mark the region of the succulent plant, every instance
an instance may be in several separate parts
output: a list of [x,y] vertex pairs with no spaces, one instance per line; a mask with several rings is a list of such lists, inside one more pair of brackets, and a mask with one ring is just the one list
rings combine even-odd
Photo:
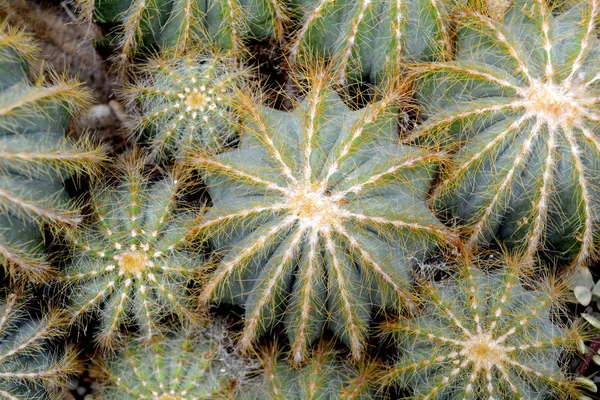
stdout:
[[500,23],[474,11],[460,18],[456,61],[427,64],[418,83],[418,91],[429,117],[411,137],[431,140],[456,150],[453,166],[447,170],[433,194],[435,205],[445,219],[453,219],[466,226],[469,248],[496,239],[504,246],[520,252],[530,261],[543,249],[543,255],[561,263],[571,262],[578,266],[586,265],[598,249],[600,182],[599,80],[598,67],[600,60],[596,30],[599,9],[597,1],[583,1],[554,17],[546,1],[515,0]]
[[239,398],[246,400],[260,400],[264,399],[281,400],[354,399],[366,400],[375,398],[375,391],[373,385],[376,364],[370,361],[362,362],[355,366],[350,364],[334,351],[329,343],[321,341],[311,355],[301,367],[294,367],[279,359],[280,355],[275,346],[269,347],[259,355],[263,369],[258,380],[248,380],[246,387],[241,387]]
[[139,79],[125,91],[129,99],[130,109],[134,110],[139,107],[139,117],[132,120],[132,131],[137,134],[146,129],[153,153],[159,157],[166,153],[180,158],[186,155],[190,148],[200,148],[210,152],[218,152],[235,137],[235,117],[233,109],[234,94],[239,89],[243,71],[235,69],[225,56],[213,52],[210,56],[194,55],[156,58],[142,67]]
[[146,399],[167,400],[230,399],[236,387],[244,382],[245,376],[252,367],[250,362],[228,348],[230,345],[224,323],[213,323],[200,329],[184,328],[148,345],[130,339],[125,348],[107,360],[102,367],[108,379],[107,383],[98,398],[107,400],[118,399],[123,400]]
[[102,189],[93,194],[93,215],[96,220],[78,231],[73,238],[74,249],[72,257],[65,265],[64,280],[71,288],[71,321],[78,321],[93,311],[100,311],[100,321],[96,337],[101,346],[110,347],[120,338],[121,329],[130,325],[137,326],[147,341],[163,331],[158,323],[166,316],[193,319],[189,303],[188,285],[204,261],[202,256],[193,254],[185,248],[184,237],[193,219],[191,213],[178,208],[178,198],[182,183],[172,175],[151,183],[147,176],[142,173],[141,161],[132,158],[124,158],[118,170],[123,171],[120,185],[113,189]]
[[505,257],[500,265],[468,261],[458,266],[456,274],[445,280],[435,283],[426,283],[422,286],[423,302],[422,315],[412,318],[403,318],[384,324],[384,331],[393,335],[402,354],[388,372],[388,377],[411,389],[415,399],[545,399],[549,398],[578,399],[583,395],[583,389],[588,387],[595,391],[595,386],[590,380],[570,374],[562,366],[561,357],[568,357],[585,337],[581,325],[561,322],[563,306],[569,287],[553,277],[527,277],[524,271],[529,269],[520,264],[518,259]]
[[45,400],[58,399],[64,389],[69,378],[79,371],[80,367],[77,357],[77,352],[70,346],[61,351],[52,340],[64,334],[67,321],[63,314],[52,310],[45,313],[41,318],[30,315],[26,308],[26,297],[21,294],[4,292],[0,293],[0,397],[4,399],[17,400]]
[[0,211],[0,263],[12,278],[40,281],[50,276],[53,269],[43,253],[44,240],[41,230],[41,225],[63,230],[76,225],[80,219],[78,211],[65,190],[63,180],[73,173],[85,171],[92,172],[94,166],[103,161],[103,150],[82,142],[78,145],[65,139],[65,130],[73,113],[87,103],[89,95],[77,82],[58,76],[49,76],[50,84],[46,84],[41,76],[32,81],[29,74],[29,66],[37,50],[30,37],[0,22]]
[[138,0],[77,0],[83,15],[95,20],[115,33],[114,39],[119,48],[118,62],[122,63],[129,60],[141,49],[158,46],[165,50],[174,50],[179,53],[185,51],[202,42],[209,42],[220,49],[231,49],[236,55],[244,49],[244,40],[251,38],[269,38],[282,39],[284,26],[288,18],[284,3],[278,0],[212,0],[208,1],[190,0],[158,0],[154,1]]
[[375,83],[385,81],[386,74],[397,75],[403,62],[411,62],[435,59],[451,51],[451,47],[443,1],[433,0],[408,0],[391,2],[378,0],[361,0],[341,2],[326,0],[295,0],[293,8],[297,9],[302,21],[293,38],[290,49],[290,55],[293,59],[304,53],[332,58],[336,69],[340,71],[339,79],[342,83],[366,80]]
[[241,337],[242,348],[249,349],[257,338],[283,318],[296,363],[302,360],[309,345],[319,337],[326,323],[351,348],[354,357],[360,358],[372,311],[410,304],[411,261],[429,254],[436,245],[450,241],[453,237],[426,206],[425,196],[441,154],[399,144],[393,94],[383,95],[381,101],[353,112],[329,86],[329,75],[316,72],[313,76],[310,93],[291,113],[266,108],[250,97],[243,101],[246,123],[239,148],[216,156],[192,156],[191,163],[200,169],[214,204],[196,227],[196,231],[211,238],[212,246],[222,257],[213,274],[202,290],[201,301],[213,300],[245,306],[245,324]]

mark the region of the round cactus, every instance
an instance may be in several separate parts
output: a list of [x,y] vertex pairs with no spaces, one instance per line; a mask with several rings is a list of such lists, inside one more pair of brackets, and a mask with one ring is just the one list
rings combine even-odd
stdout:
[[4,292],[0,296],[0,397],[4,399],[17,400],[46,400],[57,399],[64,391],[68,380],[81,369],[77,359],[77,353],[73,348],[68,347],[62,351],[58,351],[57,346],[51,340],[64,334],[67,320],[63,314],[52,310],[48,312],[41,318],[33,317],[28,314],[24,301],[26,297],[12,293],[8,294]]
[[290,49],[290,54],[293,59],[303,52],[332,58],[336,69],[341,72],[339,77],[341,82],[366,80],[376,83],[383,81],[386,74],[398,74],[402,62],[430,60],[451,51],[448,29],[441,0],[403,0],[399,1],[357,0],[338,2],[327,0],[294,0],[294,5],[303,20],[294,37]]
[[233,115],[232,104],[242,76],[241,72],[233,68],[231,61],[221,55],[214,53],[209,56],[181,56],[155,59],[141,68],[141,77],[125,91],[132,109],[139,107],[139,117],[132,120],[132,130],[137,133],[141,130],[146,130],[149,134],[149,141],[156,156],[160,156],[166,153],[179,157],[184,156],[191,147],[198,147],[210,152],[218,152],[235,137],[235,116]]
[[98,398],[109,400],[115,399],[126,400],[150,399],[165,400],[231,399],[235,388],[243,382],[252,365],[237,353],[230,351],[224,323],[214,323],[199,329],[185,328],[149,345],[130,340],[123,351],[108,359],[103,366],[108,381]]
[[240,398],[244,400],[260,400],[264,399],[281,400],[333,399],[354,400],[365,400],[374,399],[373,377],[376,370],[376,364],[372,362],[362,362],[358,365],[352,366],[346,362],[333,350],[331,345],[322,341],[314,350],[311,355],[301,367],[295,368],[280,360],[280,356],[275,347],[271,347],[261,353],[262,372],[257,380],[249,380],[246,387],[242,386],[240,392]]
[[236,54],[244,50],[244,40],[251,38],[268,38],[273,37],[280,41],[283,37],[285,24],[288,19],[284,3],[278,0],[212,0],[208,1],[192,0],[159,0],[155,1],[137,0],[77,0],[83,15],[94,19],[102,25],[113,29],[115,41],[119,48],[119,52],[117,62],[122,63],[129,60],[141,49],[157,45],[164,50],[174,50],[179,53],[186,51],[195,45],[208,42],[221,49],[230,49]]
[[423,257],[438,244],[449,240],[453,237],[426,206],[425,197],[440,154],[398,144],[394,96],[386,96],[379,102],[357,111],[350,110],[329,87],[327,74],[315,72],[312,89],[292,113],[269,109],[250,98],[243,107],[247,112],[247,121],[239,149],[211,157],[200,155],[193,157],[191,162],[201,169],[214,205],[195,229],[211,238],[213,248],[223,256],[214,273],[203,289],[200,299],[239,304],[245,306],[245,326],[241,336],[242,346],[246,349],[283,317],[296,362],[303,358],[308,345],[319,337],[326,323],[352,350],[354,357],[360,358],[373,309],[410,304],[411,258]]
[[119,187],[95,193],[93,204],[95,221],[77,232],[73,239],[74,249],[72,258],[65,267],[65,282],[70,285],[72,301],[70,306],[72,320],[76,321],[91,311],[100,311],[100,325],[96,338],[102,346],[110,346],[119,338],[120,328],[129,324],[137,325],[148,341],[162,330],[158,324],[165,316],[193,318],[193,314],[188,311],[189,304],[188,285],[203,262],[202,256],[192,254],[184,248],[184,237],[193,220],[191,212],[179,211],[177,201],[181,184],[176,178],[168,177],[151,184],[141,171],[139,161],[126,160],[120,168],[125,174]]
[[457,150],[452,167],[448,169],[433,194],[436,207],[445,218],[454,219],[467,226],[468,243],[470,247],[496,239],[506,246],[523,253],[531,262],[541,249],[545,256],[561,262],[572,262],[578,266],[585,266],[598,248],[600,183],[599,76],[600,55],[597,50],[600,43],[596,36],[599,8],[598,1],[583,1],[555,17],[545,1],[514,1],[501,23],[476,12],[464,14],[458,34],[456,62],[428,64],[419,82],[419,94],[430,116],[414,134],[413,138],[425,137]]
[[485,272],[478,266],[469,263],[459,266],[456,275],[441,282],[423,284],[422,291],[424,300],[422,315],[414,318],[402,318],[384,325],[384,331],[392,333],[402,354],[400,358],[389,370],[388,377],[413,391],[413,398],[454,400],[465,399],[581,399],[584,387],[595,387],[591,381],[568,374],[563,367],[565,355],[576,351],[578,342],[584,339],[581,325],[560,323],[562,302],[569,290],[567,286],[554,279],[527,279],[518,260],[507,259],[502,266],[486,265],[489,271]]
[[102,149],[86,145],[76,145],[64,139],[65,129],[73,113],[88,102],[89,94],[81,88],[81,84],[59,76],[51,77],[52,83],[45,85],[39,77],[34,83],[29,78],[28,66],[36,51],[35,45],[26,35],[1,23],[0,28],[0,238],[0,262],[11,276],[38,281],[48,278],[53,269],[44,256],[43,248],[44,242],[40,228],[41,224],[63,230],[76,225],[80,220],[79,213],[63,187],[63,180],[71,173],[87,171],[104,159]]

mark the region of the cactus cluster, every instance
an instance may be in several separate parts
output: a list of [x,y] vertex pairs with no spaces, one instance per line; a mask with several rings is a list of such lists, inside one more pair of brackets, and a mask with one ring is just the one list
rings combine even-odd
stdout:
[[[92,98],[75,77],[59,76],[37,61],[38,50],[30,36],[0,20],[0,261],[6,272],[0,279],[0,399],[63,399],[71,377],[80,372],[97,379],[92,396],[99,399],[354,399],[397,398],[429,400],[530,399],[590,400],[596,394],[593,360],[600,361],[600,317],[589,304],[598,297],[596,260],[600,254],[600,107],[600,0],[209,0],[78,0],[62,4],[89,24],[98,23],[102,50],[118,89],[108,107],[123,124],[125,151],[110,152],[68,127],[73,116],[77,125]],[[27,303],[16,293],[32,293]]]

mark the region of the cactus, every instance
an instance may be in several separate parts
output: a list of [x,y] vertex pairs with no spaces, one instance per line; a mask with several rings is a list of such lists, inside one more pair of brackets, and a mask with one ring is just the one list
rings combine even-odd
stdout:
[[280,360],[280,355],[275,346],[269,347],[259,355],[263,369],[258,380],[249,380],[247,387],[242,386],[240,398],[244,400],[260,400],[264,399],[281,400],[337,399],[349,400],[353,399],[360,400],[374,399],[373,375],[376,370],[376,363],[370,361],[360,362],[358,366],[353,366],[342,360],[341,356],[334,351],[329,343],[321,341],[305,364],[298,368],[293,367]]
[[175,50],[178,54],[202,42],[209,42],[222,49],[231,49],[236,55],[244,50],[244,40],[255,37],[282,40],[287,19],[287,12],[282,2],[278,0],[213,0],[209,1],[189,0],[105,0],[101,1],[87,0],[76,0],[88,20],[92,15],[102,25],[114,28],[115,38],[119,48],[117,62],[122,65],[142,49],[157,46],[167,50]]
[[203,263],[202,257],[192,254],[182,246],[189,224],[194,221],[189,212],[177,209],[179,192],[183,184],[171,175],[153,183],[141,172],[142,162],[134,157],[125,157],[119,167],[124,173],[119,186],[113,189],[101,190],[93,194],[93,205],[95,221],[85,228],[78,231],[72,239],[74,247],[72,259],[65,265],[64,280],[70,287],[72,299],[70,309],[73,323],[96,309],[100,311],[100,325],[96,333],[96,338],[100,345],[111,348],[120,337],[120,329],[129,325],[136,325],[148,341],[162,331],[159,321],[166,316],[193,319],[193,314],[188,311],[189,305],[188,284]]
[[342,83],[366,80],[375,83],[381,83],[387,74],[398,75],[402,63],[431,60],[451,51],[451,45],[443,2],[436,0],[403,0],[399,1],[357,0],[338,2],[327,0],[296,0],[293,7],[299,11],[302,21],[295,34],[290,47],[290,55],[293,60],[304,52],[332,58],[336,69],[340,71],[339,79]]
[[29,64],[38,51],[31,39],[23,33],[0,22],[0,155],[0,262],[10,277],[35,281],[44,280],[54,272],[43,251],[44,240],[40,228],[41,224],[63,230],[76,225],[80,219],[77,209],[64,189],[63,180],[70,174],[83,171],[92,172],[94,166],[104,160],[103,149],[84,143],[77,145],[65,139],[65,130],[72,114],[87,103],[89,95],[78,82],[57,76],[50,77],[51,84],[45,85],[42,76],[32,81],[29,76]]
[[241,82],[243,71],[234,69],[225,56],[215,53],[209,56],[159,57],[141,67],[141,77],[126,90],[126,96],[129,100],[132,115],[139,106],[139,117],[132,120],[131,129],[137,136],[143,129],[149,132],[149,141],[156,157],[161,157],[166,153],[180,158],[186,154],[190,147],[200,147],[213,152],[219,151],[235,137],[235,117],[232,108],[235,94]]
[[501,258],[503,265],[468,261],[458,266],[456,274],[444,281],[424,284],[421,289],[424,301],[422,315],[414,318],[404,318],[384,324],[383,330],[394,337],[403,356],[388,370],[387,377],[412,390],[414,399],[545,399],[549,398],[572,399],[583,398],[583,387],[596,388],[591,381],[568,374],[561,366],[565,356],[576,350],[578,342],[585,338],[581,325],[560,322],[564,301],[569,291],[568,286],[553,277],[526,278],[525,267],[515,258]]
[[600,182],[600,137],[597,122],[600,118],[598,108],[600,56],[596,50],[599,44],[595,30],[599,8],[597,0],[583,1],[555,17],[545,1],[532,2],[521,0],[513,3],[500,23],[476,12],[464,14],[458,36],[456,61],[426,65],[418,84],[419,95],[429,112],[429,117],[411,137],[416,140],[424,137],[457,150],[452,167],[448,169],[433,193],[436,208],[445,219],[454,219],[467,226],[468,248],[497,238],[502,245],[524,254],[527,263],[540,254],[562,263],[570,262],[579,267],[587,265],[598,249]]
[[77,357],[77,353],[72,347],[66,347],[63,352],[57,351],[56,345],[52,345],[52,339],[64,334],[67,320],[62,313],[55,311],[48,311],[40,318],[30,316],[26,310],[25,295],[5,292],[1,294],[0,311],[0,397],[13,400],[45,400],[58,399],[64,389],[69,378],[79,371],[80,367]]
[[287,113],[262,107],[259,100],[247,98],[241,102],[247,119],[239,149],[210,157],[200,154],[191,158],[191,163],[201,170],[213,202],[212,207],[196,227],[197,232],[211,238],[213,247],[223,257],[200,294],[203,302],[215,299],[227,303],[240,304],[245,307],[245,325],[241,337],[242,348],[250,349],[255,340],[283,318],[296,363],[302,360],[308,346],[319,337],[326,323],[351,348],[354,357],[359,358],[363,348],[372,310],[412,304],[408,290],[411,279],[411,259],[425,256],[436,244],[445,243],[453,237],[426,206],[424,199],[441,154],[402,145],[397,138],[396,111],[393,94],[384,94],[379,102],[357,111],[351,111],[329,87],[331,81],[328,73],[316,72],[312,75],[311,90],[293,112]]
[[166,337],[147,346],[130,339],[123,351],[109,358],[102,366],[108,381],[98,398],[100,400],[118,399],[122,400],[147,399],[169,400],[190,399],[231,399],[235,388],[244,382],[245,377],[252,366],[250,362],[228,348],[230,345],[224,323],[213,323],[200,329],[187,327],[179,330]]

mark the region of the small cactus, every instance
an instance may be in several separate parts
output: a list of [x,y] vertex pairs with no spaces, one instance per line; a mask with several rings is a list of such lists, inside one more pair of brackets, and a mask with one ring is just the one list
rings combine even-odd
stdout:
[[143,130],[147,131],[154,155],[160,157],[165,153],[181,158],[193,147],[200,148],[210,152],[218,152],[235,138],[235,118],[232,108],[235,94],[241,82],[242,72],[232,68],[232,62],[222,55],[214,53],[209,56],[200,55],[156,58],[141,68],[141,77],[125,91],[132,110],[139,107],[139,117],[133,120],[132,129],[136,134]]
[[61,230],[75,226],[80,220],[79,213],[63,187],[63,181],[69,174],[84,171],[92,172],[94,166],[104,160],[103,150],[86,144],[80,146],[65,140],[65,130],[72,114],[88,102],[89,95],[77,82],[58,76],[51,77],[52,83],[46,86],[40,77],[32,82],[29,76],[29,65],[36,53],[36,47],[27,35],[10,27],[4,23],[0,23],[0,123],[0,230],[0,262],[11,277],[39,281],[46,279],[54,272],[43,251],[44,240],[40,228],[42,224]]
[[57,347],[51,340],[64,334],[67,320],[63,314],[52,310],[46,313],[40,318],[30,316],[26,309],[24,296],[5,292],[0,295],[0,397],[4,399],[17,400],[47,400],[56,399],[64,393],[67,381],[79,371],[80,367],[75,349],[68,347],[62,352],[57,351]]
[[360,358],[373,309],[410,304],[411,258],[423,257],[438,244],[446,242],[453,237],[434,216],[425,203],[425,197],[440,154],[398,144],[394,95],[384,95],[379,102],[357,111],[350,110],[329,86],[329,75],[318,72],[313,75],[312,89],[291,114],[257,105],[259,101],[248,98],[242,108],[247,112],[247,121],[239,149],[210,157],[199,155],[192,158],[192,164],[200,168],[214,204],[196,227],[197,231],[211,238],[214,249],[223,256],[214,273],[203,289],[201,298],[204,302],[214,299],[224,302],[245,305],[245,325],[241,337],[242,348],[249,349],[255,340],[283,318],[296,363],[302,360],[308,346],[320,336],[326,322],[352,350],[354,357]]
[[189,305],[188,284],[195,275],[203,261],[203,257],[192,254],[185,249],[183,240],[192,219],[190,213],[176,209],[181,182],[170,176],[153,183],[141,172],[141,161],[126,157],[119,169],[125,172],[121,183],[116,189],[108,189],[94,193],[93,208],[95,221],[75,234],[73,241],[75,247],[72,258],[65,267],[64,280],[71,287],[71,317],[74,322],[91,311],[100,311],[100,325],[96,337],[101,346],[110,347],[120,336],[120,329],[130,324],[137,325],[148,341],[162,330],[158,324],[163,317],[170,316],[194,318],[188,310]]
[[411,0],[393,1],[371,0],[354,0],[342,2],[327,0],[294,0],[294,5],[301,17],[302,21],[295,34],[290,47],[290,55],[293,60],[304,52],[313,55],[326,56],[334,61],[335,69],[340,71],[339,79],[342,83],[366,80],[375,83],[381,83],[387,74],[398,74],[403,63],[436,59],[451,51],[450,41],[443,1],[435,0]]
[[98,23],[113,29],[119,53],[116,61],[121,65],[132,58],[141,49],[153,46],[158,46],[167,51],[173,50],[180,53],[202,42],[208,42],[221,49],[231,49],[236,55],[244,50],[244,40],[251,38],[274,38],[281,41],[284,33],[284,26],[288,18],[284,3],[278,0],[212,0],[208,1],[192,0],[158,0],[154,1],[138,0],[77,0],[84,16],[93,16]]
[[418,91],[429,117],[411,137],[424,137],[457,150],[452,167],[448,169],[434,191],[435,207],[445,219],[453,219],[465,225],[469,248],[496,239],[504,246],[522,253],[531,263],[539,252],[554,261],[574,264],[578,267],[588,265],[599,247],[600,178],[599,79],[600,55],[596,50],[600,44],[595,32],[600,8],[597,0],[583,1],[555,16],[546,1],[515,0],[500,22],[476,12],[466,13],[460,20],[461,28],[458,32],[456,61],[424,65]]
[[154,399],[158,400],[231,399],[237,386],[243,383],[246,376],[252,365],[237,353],[230,350],[224,323],[215,323],[200,329],[184,328],[148,345],[130,339],[123,351],[109,358],[102,366],[108,381],[97,399],[102,400],[117,399],[121,400]]
[[331,345],[323,341],[313,350],[311,355],[301,367],[296,368],[279,359],[280,355],[275,346],[270,347],[259,355],[262,366],[262,372],[257,380],[249,380],[247,387],[241,387],[240,400],[260,400],[264,399],[279,400],[305,400],[332,399],[355,400],[367,400],[375,398],[375,390],[373,384],[376,364],[370,361],[362,362],[355,366],[351,365],[332,349]]
[[562,323],[560,310],[569,291],[568,286],[552,278],[531,279],[526,277],[521,264],[515,259],[505,258],[502,265],[483,264],[488,271],[470,261],[460,265],[455,275],[441,282],[424,284],[421,288],[423,296],[423,315],[413,318],[404,318],[384,324],[384,331],[392,334],[403,355],[389,370],[388,378],[411,390],[415,399],[506,399],[579,399],[585,386],[594,388],[592,381],[570,375],[562,366],[565,356],[574,354],[584,336],[581,325]]

